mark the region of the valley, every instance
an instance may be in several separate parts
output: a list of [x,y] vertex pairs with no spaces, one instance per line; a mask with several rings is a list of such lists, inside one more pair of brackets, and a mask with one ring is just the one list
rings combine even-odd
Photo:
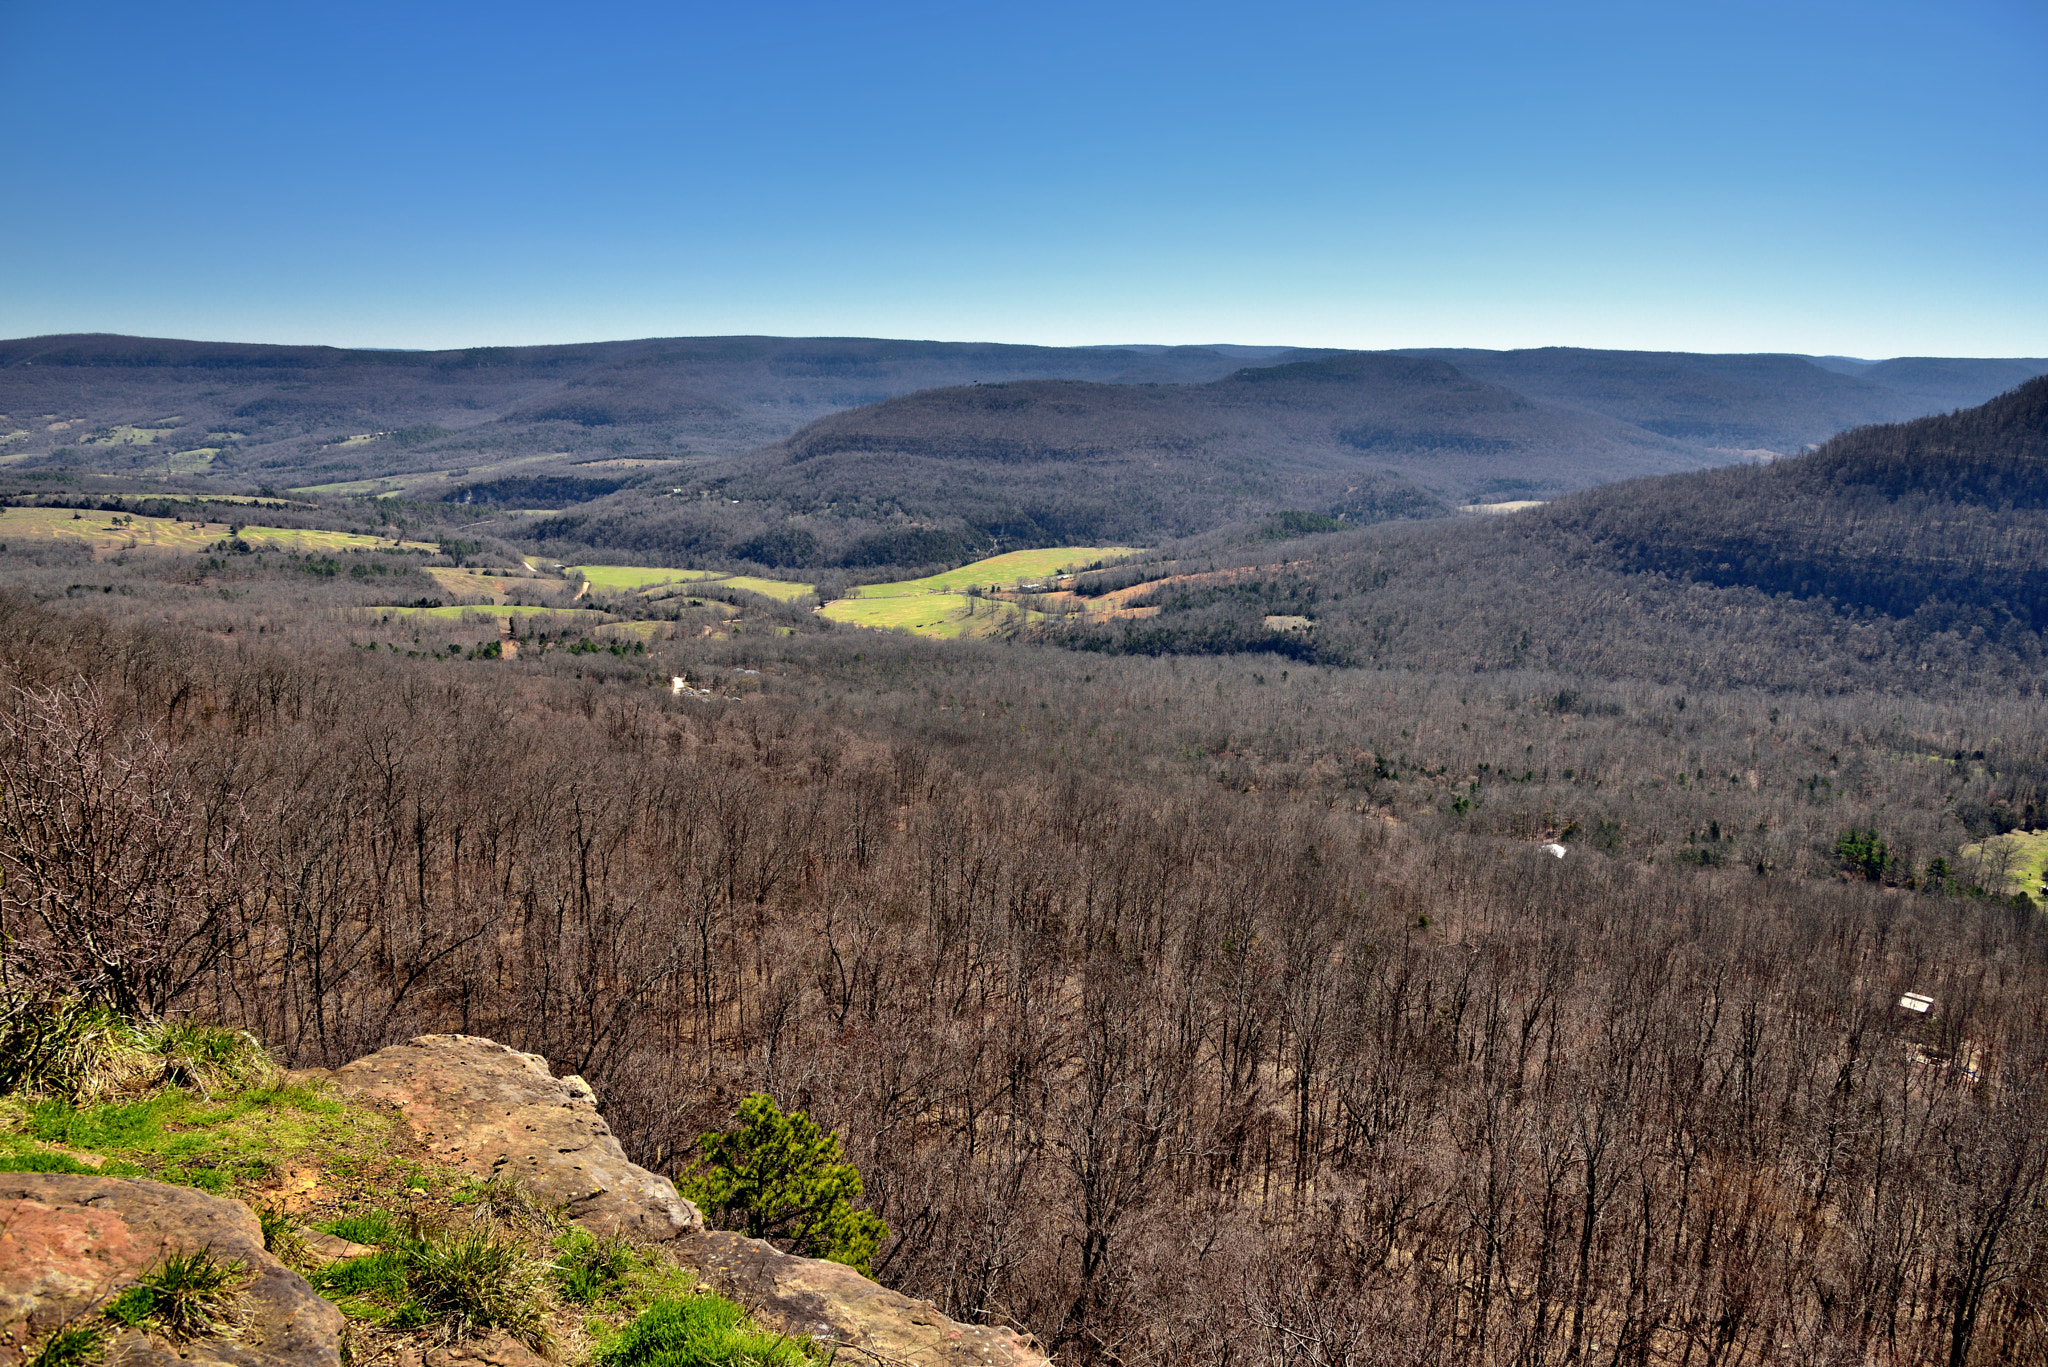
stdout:
[[[1573,446],[1623,418],[1521,397],[1431,358],[1315,360],[1103,396],[1099,381],[1029,380],[923,393],[824,418],[720,466],[607,466],[626,486],[545,515],[405,495],[280,494],[29,464],[0,522],[0,827],[12,992],[121,992],[252,1035],[278,1065],[332,1069],[425,1034],[497,1039],[581,1080],[632,1161],[682,1181],[744,1099],[763,1092],[829,1128],[860,1175],[875,1280],[979,1331],[1017,1330],[1062,1362],[1196,1364],[1243,1352],[1284,1361],[1302,1325],[1364,1362],[1434,1343],[1443,1362],[1680,1361],[1706,1341],[1728,1362],[1931,1360],[2029,1360],[2044,1341],[2025,1300],[2048,1283],[2044,904],[2035,882],[2047,820],[2048,379],[1961,411],[1823,436],[1812,452],[1700,466],[1667,436]],[[112,1160],[265,1207],[292,1198],[289,1173],[105,1144]],[[404,1306],[396,1284],[340,1303],[370,1342]],[[1256,455],[1248,431],[1355,432]],[[112,935],[141,949],[106,968],[77,948]],[[0,1136],[56,1134],[29,1101]],[[68,1160],[7,1137],[0,1164]],[[441,1174],[416,1198],[438,1213],[462,1185]],[[2003,1269],[1981,1281],[1963,1250],[1983,1239]],[[1543,454],[1530,413],[1576,435]],[[76,888],[158,889],[119,902]]]

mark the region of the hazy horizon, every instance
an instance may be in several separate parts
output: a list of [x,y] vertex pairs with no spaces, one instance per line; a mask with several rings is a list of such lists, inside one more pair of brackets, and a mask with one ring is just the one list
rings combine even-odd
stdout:
[[27,0],[0,8],[0,69],[18,122],[3,157],[15,207],[0,223],[0,335],[88,332],[413,349],[708,335],[919,337],[1070,346],[1140,335],[1161,346],[1243,337],[1302,347],[1530,346],[1855,355],[2048,355],[2048,277],[2037,226],[2047,219],[2048,11],[2016,0],[1946,8],[1815,3],[1649,9],[1589,2],[1539,11],[1490,1],[1451,12],[1311,3],[1253,17],[1218,5],[1008,8],[909,2],[862,14],[810,3],[759,11],[629,4],[597,13],[463,3],[302,12],[231,3],[193,11],[120,3],[88,9]]

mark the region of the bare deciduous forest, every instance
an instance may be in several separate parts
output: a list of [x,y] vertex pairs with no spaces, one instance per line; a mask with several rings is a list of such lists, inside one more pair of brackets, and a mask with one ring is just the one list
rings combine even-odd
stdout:
[[1270,566],[1247,609],[1313,602],[1345,658],[1141,636],[1229,605],[1191,603],[1110,633],[942,643],[833,627],[804,608],[752,606],[723,640],[669,622],[644,649],[613,649],[532,628],[513,659],[448,624],[365,614],[372,589],[302,558],[13,548],[0,607],[0,897],[9,991],[89,991],[134,1011],[198,1014],[250,1028],[292,1065],[332,1065],[428,1030],[486,1034],[587,1078],[634,1157],[669,1174],[756,1089],[838,1131],[889,1231],[875,1275],[961,1319],[1019,1325],[1070,1364],[1984,1363],[2038,1360],[2048,1348],[2048,926],[1981,838],[2048,823],[2048,742],[2032,624],[1974,630],[1967,600],[1938,620],[1600,561],[1561,506],[1550,523],[1464,520],[1241,545],[1229,554]]

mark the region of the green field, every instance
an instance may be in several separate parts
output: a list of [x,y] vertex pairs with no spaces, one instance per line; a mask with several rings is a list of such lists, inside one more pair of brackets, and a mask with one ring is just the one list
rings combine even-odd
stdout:
[[783,601],[793,601],[813,591],[813,584],[746,576],[730,576],[704,570],[683,570],[655,567],[588,565],[570,567],[570,573],[579,574],[595,588],[621,592],[651,589],[679,583],[714,581],[720,585],[760,594]]
[[715,577],[712,571],[648,567],[602,565],[570,566],[567,572],[580,575],[595,588],[616,591],[642,590],[667,584]]
[[83,440],[80,445],[105,447],[149,444],[155,442],[164,432],[152,428],[129,425],[118,425]]
[[1143,548],[1122,547],[1070,547],[1016,551],[979,561],[953,570],[915,580],[861,586],[858,590],[861,600],[957,591],[976,585],[1010,588],[1020,582],[1038,582],[1059,571],[1132,554]]
[[1991,890],[2007,894],[2023,891],[2038,899],[2041,895],[2038,890],[2048,878],[2048,831],[2023,832],[2015,831],[1983,842],[1963,846],[1959,853],[1968,860],[2000,855],[2008,859],[2008,887]]
[[764,595],[782,601],[793,601],[812,592],[814,588],[813,584],[777,580],[748,576],[731,576],[718,580],[722,585]]
[[832,621],[854,626],[888,630],[907,630],[913,634],[939,639],[986,635],[1005,622],[1021,618],[1028,621],[1042,620],[1044,616],[998,600],[976,599],[961,593],[930,593],[918,595],[870,599],[835,600],[821,609],[821,615]]
[[[64,539],[87,542],[97,551],[124,549],[131,544],[156,548],[200,551],[230,535],[228,527],[220,523],[194,524],[172,519],[63,508],[0,508],[0,541],[11,537]],[[252,526],[242,527],[241,538],[251,545],[269,549],[308,550],[345,550],[402,549],[435,552],[439,547],[428,543],[390,541],[351,533]]]
[[197,474],[206,472],[220,453],[220,448],[197,448],[176,453],[167,458],[164,465],[169,472],[181,474]]

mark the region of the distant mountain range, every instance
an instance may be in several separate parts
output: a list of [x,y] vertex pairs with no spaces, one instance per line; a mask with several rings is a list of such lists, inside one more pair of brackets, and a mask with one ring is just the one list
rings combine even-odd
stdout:
[[563,546],[812,566],[935,563],[1000,545],[1172,537],[1287,508],[1365,520],[1444,513],[1454,503],[1542,498],[1617,480],[1796,453],[1846,428],[1966,407],[2047,370],[2048,361],[1917,358],[1890,360],[1576,350],[1348,352],[1272,347],[1032,347],[855,339],[687,338],[545,347],[407,353],[67,335],[0,343],[0,476],[49,483],[83,476],[406,497],[559,513],[531,531]]

